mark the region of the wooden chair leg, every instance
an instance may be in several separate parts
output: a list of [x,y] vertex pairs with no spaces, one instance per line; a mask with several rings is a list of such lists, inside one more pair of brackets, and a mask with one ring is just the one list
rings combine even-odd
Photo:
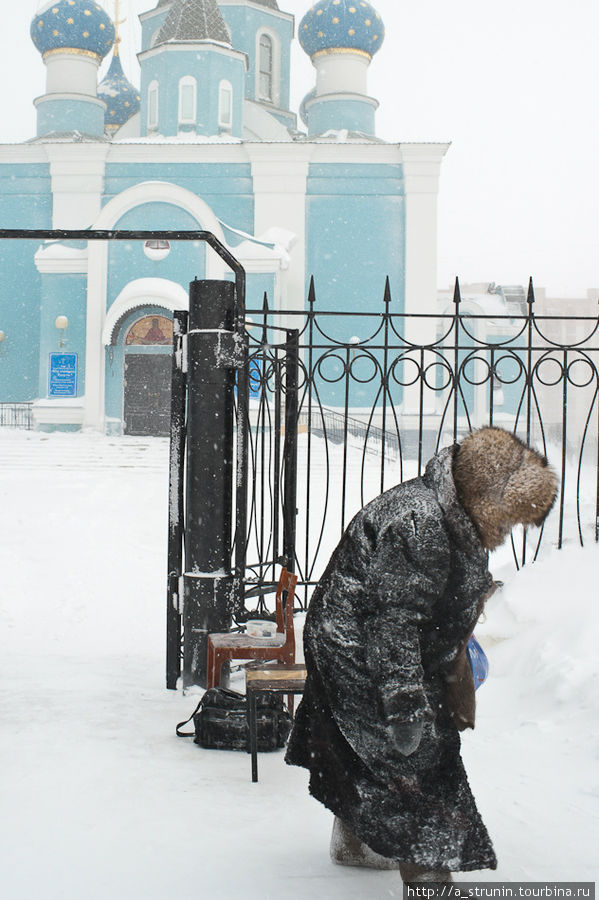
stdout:
[[289,712],[292,718],[293,718],[294,712],[294,695],[290,693],[287,697],[287,704]]

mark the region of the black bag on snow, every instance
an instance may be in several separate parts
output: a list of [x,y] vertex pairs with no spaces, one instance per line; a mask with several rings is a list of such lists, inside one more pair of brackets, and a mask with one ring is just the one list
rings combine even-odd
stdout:
[[[216,686],[207,690],[189,719],[178,724],[176,728],[177,736],[194,736],[194,743],[208,749],[247,750],[249,746],[249,740],[247,718],[247,702],[244,694]],[[266,692],[256,694],[257,748],[261,752],[274,750],[284,746],[291,729],[292,719],[280,696]],[[194,732],[183,732],[179,730],[192,719],[194,724]]]

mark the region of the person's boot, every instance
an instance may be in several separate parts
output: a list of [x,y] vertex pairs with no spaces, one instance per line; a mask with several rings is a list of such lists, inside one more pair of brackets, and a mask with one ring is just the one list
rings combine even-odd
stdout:
[[408,885],[415,884],[436,882],[445,883],[451,883],[453,880],[451,872],[438,870],[430,870],[414,864],[405,862],[399,862],[399,869],[403,882]]
[[341,819],[335,817],[331,838],[330,849],[330,855],[333,862],[340,865],[353,866],[387,870],[392,869],[397,870],[398,864],[396,860],[380,855],[374,851],[353,834]]

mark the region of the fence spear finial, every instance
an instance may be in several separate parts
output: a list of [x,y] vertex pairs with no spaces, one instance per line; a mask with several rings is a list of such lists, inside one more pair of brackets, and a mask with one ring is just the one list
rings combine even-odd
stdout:
[[315,295],[314,276],[312,275],[310,279],[309,291],[308,296],[308,303],[312,306],[315,302],[316,298]]
[[390,282],[388,274],[386,277],[384,295],[384,301],[387,311],[392,299],[391,295],[390,286]]
[[268,308],[268,300],[267,293],[265,290],[263,297],[263,302],[262,311],[263,315],[262,336],[262,344],[263,346],[267,345],[268,341],[267,332]]
[[454,290],[453,301],[457,308],[461,304],[461,299],[459,279],[457,275],[455,281]]
[[534,289],[532,276],[530,276],[529,281],[527,297],[527,303],[529,307],[529,312],[532,313],[532,307],[535,301]]

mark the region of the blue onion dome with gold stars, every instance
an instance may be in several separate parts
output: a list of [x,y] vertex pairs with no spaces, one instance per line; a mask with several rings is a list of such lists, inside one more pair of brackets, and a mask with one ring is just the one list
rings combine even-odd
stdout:
[[102,59],[107,55],[113,45],[115,37],[115,30],[112,20],[100,5],[92,0],[54,0],[43,5],[32,21],[30,31],[31,37],[37,49],[44,55],[52,51],[65,50],[75,50],[92,54]]
[[115,131],[129,120],[133,115],[139,111],[141,98],[137,88],[129,82],[123,71],[119,55],[115,53],[105,76],[98,86],[98,97],[106,103],[105,124],[107,131]]
[[365,0],[319,0],[306,14],[300,22],[298,33],[300,43],[305,52],[311,57],[320,52],[341,49],[349,49],[362,52],[371,57],[378,51],[383,42],[385,31],[381,17],[370,3]]

